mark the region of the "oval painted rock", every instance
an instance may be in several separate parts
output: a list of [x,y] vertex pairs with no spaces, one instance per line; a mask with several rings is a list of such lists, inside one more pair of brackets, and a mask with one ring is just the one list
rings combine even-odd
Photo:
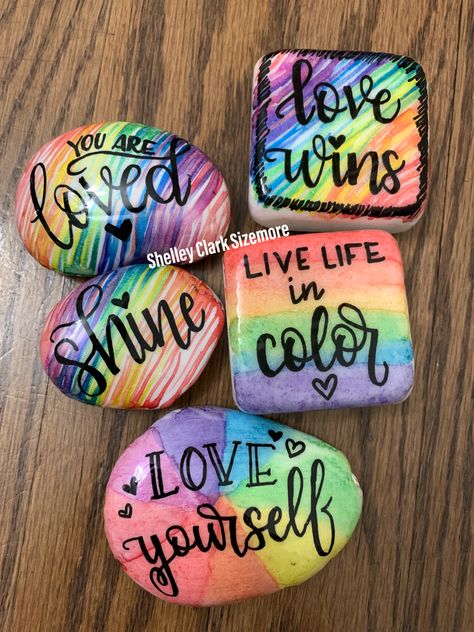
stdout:
[[345,545],[355,528],[361,512],[362,493],[345,456],[336,449],[312,436],[263,418],[228,409],[207,407],[177,410],[166,415],[126,449],[114,467],[107,486],[104,515],[106,536],[114,556],[133,580],[156,596],[174,603],[207,606],[235,601],[269,593],[304,582],[324,567]]
[[43,146],[33,157],[27,166],[18,186],[16,201],[16,219],[20,235],[28,250],[42,265],[71,275],[92,276],[130,264],[144,262],[149,253],[162,253],[190,249],[200,240],[213,241],[226,233],[230,218],[229,196],[222,174],[201,150],[174,134],[144,125],[124,122],[107,122],[80,127],[68,132]]
[[170,266],[154,269],[142,264],[119,269],[99,276],[79,286],[53,308],[48,317],[41,336],[40,349],[42,362],[46,372],[57,387],[67,395],[86,403],[115,408],[163,408],[169,406],[198,379],[215,347],[222,331],[225,317],[219,300],[207,285],[183,269]]

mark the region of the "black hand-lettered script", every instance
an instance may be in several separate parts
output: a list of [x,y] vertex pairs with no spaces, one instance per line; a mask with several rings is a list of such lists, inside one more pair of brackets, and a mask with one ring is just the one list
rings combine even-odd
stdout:
[[[150,201],[161,204],[175,203],[179,206],[185,206],[191,191],[191,176],[180,177],[178,166],[179,159],[190,150],[191,146],[180,138],[174,136],[165,155],[155,155],[153,148],[155,142],[135,136],[121,135],[106,150],[107,135],[103,133],[81,136],[76,142],[66,141],[74,150],[74,157],[68,162],[66,171],[73,184],[62,184],[55,186],[52,196],[52,200],[48,200],[49,187],[47,169],[42,162],[36,163],[30,174],[30,193],[34,211],[32,222],[39,221],[50,239],[61,249],[68,250],[74,246],[74,229],[83,230],[89,226],[89,214],[92,207],[111,217],[115,207],[124,208],[132,214],[140,213],[146,209]],[[52,204],[59,213],[63,214],[67,224],[67,237],[57,235],[49,224],[45,214]],[[122,240],[129,237],[130,231],[120,231],[120,227],[105,224],[113,228],[106,231]],[[106,161],[114,157],[122,158],[120,170],[114,173]],[[135,185],[140,179],[143,183],[142,192],[138,203],[130,200],[136,197]],[[101,183],[97,187],[96,180]]]
[[[368,183],[371,194],[375,195],[383,191],[393,195],[400,190],[400,180],[398,175],[406,164],[394,149],[388,149],[379,154],[376,150],[371,150],[360,156],[355,152],[347,152],[343,161],[343,153],[337,150],[344,149],[346,134],[326,137],[318,133],[311,138],[311,146],[301,150],[297,150],[282,146],[268,146],[263,157],[270,163],[283,160],[283,172],[286,180],[292,184],[301,178],[307,188],[312,189],[318,186],[328,166],[331,170],[332,180],[335,187],[341,187],[346,183],[353,186],[357,185],[363,172],[369,171]],[[319,82],[311,89],[310,85],[313,74],[313,66],[308,59],[298,59],[292,67],[292,92],[276,106],[275,115],[279,120],[293,114],[300,125],[306,127],[316,120],[323,125],[331,125],[341,113],[347,113],[352,121],[369,110],[373,119],[381,125],[387,125],[393,122],[400,112],[401,104],[400,99],[395,99],[388,88],[375,88],[371,75],[363,75],[359,80],[357,88],[345,84],[340,91],[330,82]]]
[[[290,326],[283,329],[277,337],[273,332],[262,332],[256,340],[255,351],[259,369],[266,377],[274,378],[284,370],[292,372],[302,371],[308,364],[313,364],[318,373],[327,373],[335,365],[346,368],[356,363],[360,353],[364,352],[369,380],[373,384],[380,387],[387,382],[389,375],[389,365],[378,357],[379,330],[369,325],[362,310],[355,305],[345,302],[337,306],[338,321],[331,323],[328,309],[322,304],[316,305],[306,331]],[[309,247],[304,246],[288,251],[283,255],[279,252],[266,252],[262,254],[260,266],[251,266],[248,255],[243,255],[243,264],[247,280],[272,275],[275,270],[287,275],[292,265],[298,271],[307,271],[311,269],[306,256]],[[378,252],[379,242],[354,242],[335,245],[330,255],[326,246],[321,247],[322,266],[327,270],[351,265],[354,260],[362,260],[368,264],[376,264],[385,261],[385,257]],[[303,283],[296,290],[292,276],[288,276],[289,298],[293,305],[311,300],[319,304],[327,292],[314,281]],[[313,381],[313,388],[327,400],[335,393],[338,378],[332,374],[330,382]],[[271,363],[269,357],[274,356],[277,348],[279,361]],[[323,355],[328,359],[324,362]]]
[[[318,458],[309,462],[309,471],[305,472],[302,467],[296,464],[289,468],[286,480],[281,483],[286,492],[286,500],[281,505],[276,505],[265,511],[256,506],[250,506],[242,513],[245,526],[245,537],[239,535],[241,528],[237,515],[225,515],[210,503],[199,504],[195,510],[200,522],[188,529],[179,524],[171,524],[164,532],[142,535],[138,534],[126,539],[121,546],[127,551],[139,551],[150,565],[149,578],[154,588],[164,596],[175,597],[179,595],[179,587],[172,569],[174,559],[186,557],[194,549],[206,554],[212,549],[223,551],[229,547],[238,558],[243,558],[248,552],[262,550],[269,540],[282,543],[291,535],[301,538],[310,532],[314,549],[319,557],[326,557],[333,551],[336,529],[331,507],[332,499],[324,490],[326,467],[323,461]],[[206,484],[210,467],[216,475],[218,487],[233,485],[232,474],[237,451],[246,449],[248,461],[248,487],[253,488],[265,485],[275,485],[280,481],[272,475],[271,467],[262,471],[259,467],[259,457],[263,459],[262,452],[275,449],[274,444],[246,443],[236,440],[230,443],[233,447],[228,463],[223,463],[215,443],[204,444],[201,449],[191,445],[183,451],[179,464],[180,483],[189,491],[199,491]],[[166,473],[162,471],[161,460],[162,450],[145,455],[149,460],[149,473],[153,494],[150,501],[157,502],[162,499],[180,492],[180,484],[166,489]],[[298,441],[304,449],[290,454],[289,458],[297,457],[305,448],[304,442]],[[309,513],[303,514],[302,507],[304,497],[309,508]],[[324,528],[324,538],[320,533]]]
[[[135,363],[140,364],[144,363],[148,354],[165,345],[165,339],[163,331],[165,321],[171,332],[172,339],[178,348],[184,350],[189,348],[194,334],[202,330],[206,321],[205,311],[201,310],[197,317],[193,317],[194,298],[189,294],[183,291],[178,299],[179,313],[177,317],[165,299],[158,301],[154,314],[148,308],[142,309],[139,322],[135,316],[129,312],[124,316],[112,313],[107,318],[104,332],[98,337],[90,321],[101,304],[104,289],[98,284],[91,284],[81,291],[77,298],[75,306],[77,317],[74,321],[60,324],[53,329],[50,335],[50,340],[54,345],[54,357],[61,365],[78,367],[77,383],[81,392],[89,398],[96,397],[107,389],[107,376],[96,366],[101,360],[111,375],[117,375],[121,369],[116,356],[117,345],[124,343],[130,356]],[[90,345],[90,350],[84,358],[84,349],[79,347],[73,337],[85,334]],[[182,337],[177,323],[182,317],[187,327],[186,335]],[[112,303],[118,304],[123,299],[114,299]]]

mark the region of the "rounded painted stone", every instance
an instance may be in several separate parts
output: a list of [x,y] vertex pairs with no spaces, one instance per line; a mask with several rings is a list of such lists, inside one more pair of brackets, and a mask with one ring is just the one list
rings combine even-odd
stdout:
[[144,408],[155,409],[169,406],[196,381],[206,365],[221,335],[225,319],[221,303],[211,289],[203,282],[183,269],[170,266],[154,269],[142,264],[118,269],[94,278],[79,286],[54,307],[47,318],[41,337],[40,346],[41,359],[46,372],[55,385],[65,394],[86,403],[113,408]]
[[213,241],[226,234],[230,219],[229,195],[222,174],[201,150],[174,134],[141,124],[122,122],[105,122],[81,127],[68,132],[44,145],[30,160],[20,180],[16,198],[16,220],[20,235],[28,250],[42,265],[71,275],[92,276],[126,265],[143,262],[150,252],[164,253],[174,249],[186,251],[202,240]]
[[346,544],[358,522],[362,504],[362,492],[345,456],[333,447],[312,436],[263,418],[224,408],[204,407],[176,410],[166,415],[128,447],[116,463],[107,486],[104,512],[106,536],[114,556],[133,580],[154,595],[173,603],[208,606],[250,598],[302,583],[323,568]]

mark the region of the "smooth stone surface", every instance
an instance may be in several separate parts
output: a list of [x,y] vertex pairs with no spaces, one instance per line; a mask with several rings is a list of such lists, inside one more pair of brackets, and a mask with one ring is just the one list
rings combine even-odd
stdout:
[[303,582],[323,568],[347,543],[360,517],[362,494],[345,455],[314,437],[266,419],[223,408],[189,408],[169,413],[129,446],[116,463],[107,486],[104,515],[106,535],[113,554],[131,578],[154,595],[174,603],[205,606],[254,597]]
[[141,264],[106,273],[79,286],[53,308],[47,319],[41,336],[40,349],[42,362],[46,372],[57,387],[67,395],[86,403],[115,408],[163,408],[169,406],[196,381],[206,365],[217,343],[223,328],[225,316],[220,301],[207,285],[184,269],[168,266],[152,270],[147,265]]
[[367,228],[380,228],[393,232],[406,231],[420,218],[425,207],[427,190],[428,121],[427,90],[423,69],[412,59],[392,54],[304,50],[271,53],[258,60],[254,73],[251,161],[249,203],[252,217],[264,227],[287,223],[295,231],[328,231]]
[[230,219],[229,196],[222,174],[201,150],[173,134],[152,127],[126,122],[108,122],[84,126],[66,133],[48,143],[35,154],[26,167],[17,189],[16,206],[16,220],[20,235],[28,250],[42,265],[71,275],[92,276],[126,265],[145,261],[149,252],[166,253],[172,248],[184,249],[194,247],[199,240],[214,241],[226,233]]
[[254,413],[287,412],[339,407],[377,405],[400,402],[410,394],[413,381],[413,354],[401,256],[395,239],[384,231],[355,231],[325,234],[300,234],[228,251],[224,256],[227,318],[235,403],[243,410]]

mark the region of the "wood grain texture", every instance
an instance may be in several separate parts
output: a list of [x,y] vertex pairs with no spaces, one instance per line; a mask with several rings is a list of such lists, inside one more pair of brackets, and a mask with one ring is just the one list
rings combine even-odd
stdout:
[[[377,630],[465,631],[474,629],[473,489],[474,477],[472,406],[472,287],[470,283],[473,211],[473,4],[468,0],[351,0],[225,0],[41,0],[17,0],[0,4],[1,78],[0,175],[0,621],[8,631],[104,630],[109,631]],[[378,50],[409,55],[422,63],[430,85],[430,199],[425,217],[416,227],[398,238],[404,259],[416,357],[416,381],[412,396],[402,405],[379,408],[272,416],[331,443],[347,454],[366,494],[362,520],[350,544],[324,571],[300,587],[249,602],[212,609],[183,608],[163,603],[140,589],[123,574],[109,552],[103,533],[102,506],[107,477],[121,451],[163,413],[102,411],[65,398],[46,380],[37,351],[39,332],[46,313],[76,282],[40,267],[23,248],[14,225],[14,191],[25,161],[38,147],[67,129],[98,120],[131,120],[169,129],[200,145],[221,168],[230,188],[233,215],[231,231],[254,229],[246,208],[252,66],[261,54],[285,47]],[[233,405],[225,336],[200,380],[176,405]],[[223,289],[220,257],[211,257],[192,268],[222,296]]]

